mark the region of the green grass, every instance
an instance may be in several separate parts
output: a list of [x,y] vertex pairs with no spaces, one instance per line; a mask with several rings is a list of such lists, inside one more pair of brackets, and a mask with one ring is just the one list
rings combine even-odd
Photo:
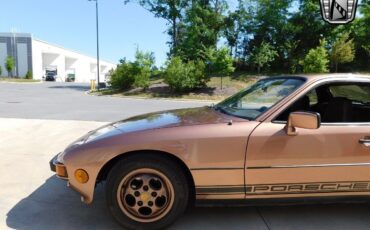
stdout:
[[[221,91],[221,77],[212,77],[208,83],[206,88],[194,90],[193,92],[183,93],[177,93],[171,92],[168,88],[160,90],[156,90],[152,88],[149,90],[139,90],[119,91],[111,89],[108,89],[97,92],[92,92],[91,94],[100,96],[104,95],[108,95],[120,97],[126,97],[149,98],[166,98],[170,99],[193,100],[201,100],[220,101],[245,88],[249,85],[255,82],[257,78],[255,75],[243,75],[239,74],[231,77],[222,77],[222,85],[223,89]],[[160,78],[151,79],[152,87],[160,84],[163,89],[164,84],[164,80]]]
[[40,80],[27,79],[23,78],[16,78],[4,77],[0,77],[0,82],[8,82],[23,83],[31,83],[40,82]]

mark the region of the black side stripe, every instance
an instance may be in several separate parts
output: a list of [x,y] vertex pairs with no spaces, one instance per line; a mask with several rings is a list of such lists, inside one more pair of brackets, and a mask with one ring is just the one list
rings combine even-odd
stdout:
[[342,191],[334,190],[330,190],[326,191],[311,191],[293,192],[279,192],[281,193],[275,192],[271,192],[255,193],[251,193],[247,192],[246,195],[250,196],[263,195],[289,195],[308,194],[318,194],[337,193],[348,193],[352,192],[357,193],[369,193],[370,191],[370,190],[340,190]]
[[238,168],[192,168],[189,170],[194,171],[210,170],[244,170],[244,168],[242,167]]
[[221,194],[239,193],[245,193],[245,187],[243,186],[239,186],[241,187],[197,187],[196,189],[196,193],[199,194],[218,194],[223,193]]
[[255,166],[243,168],[244,167],[235,167],[215,168],[192,168],[189,170],[194,171],[201,171],[206,170],[214,171],[221,170],[238,170],[251,169],[249,170],[258,169],[275,169],[294,168],[302,168],[321,167],[345,167],[364,166],[370,166],[370,163],[350,163],[348,164],[326,164],[306,165],[291,165],[271,166]]

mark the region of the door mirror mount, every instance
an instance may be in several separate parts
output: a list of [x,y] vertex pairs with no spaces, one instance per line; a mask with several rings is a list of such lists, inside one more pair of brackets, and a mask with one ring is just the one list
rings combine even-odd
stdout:
[[321,125],[321,117],[319,113],[300,111],[296,112],[294,112],[290,113],[287,124],[285,128],[287,135],[292,136],[294,136],[298,134],[296,130],[296,128],[310,129],[319,129]]

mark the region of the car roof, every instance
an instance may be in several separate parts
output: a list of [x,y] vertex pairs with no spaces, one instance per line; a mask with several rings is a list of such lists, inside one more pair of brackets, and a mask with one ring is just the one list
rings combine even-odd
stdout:
[[362,74],[342,73],[337,73],[335,74],[311,74],[287,75],[274,76],[271,78],[290,78],[288,77],[297,78],[303,78],[307,80],[309,82],[326,79],[339,79],[337,80],[344,79],[350,79],[355,81],[359,80],[363,80],[365,78],[366,80],[370,80],[370,74]]

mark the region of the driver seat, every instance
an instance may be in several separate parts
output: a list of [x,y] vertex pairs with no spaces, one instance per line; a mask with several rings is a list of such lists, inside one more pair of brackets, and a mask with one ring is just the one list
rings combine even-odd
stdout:
[[353,107],[352,103],[349,99],[342,97],[335,97],[330,100],[324,112],[322,121],[325,122],[351,122],[353,119]]

